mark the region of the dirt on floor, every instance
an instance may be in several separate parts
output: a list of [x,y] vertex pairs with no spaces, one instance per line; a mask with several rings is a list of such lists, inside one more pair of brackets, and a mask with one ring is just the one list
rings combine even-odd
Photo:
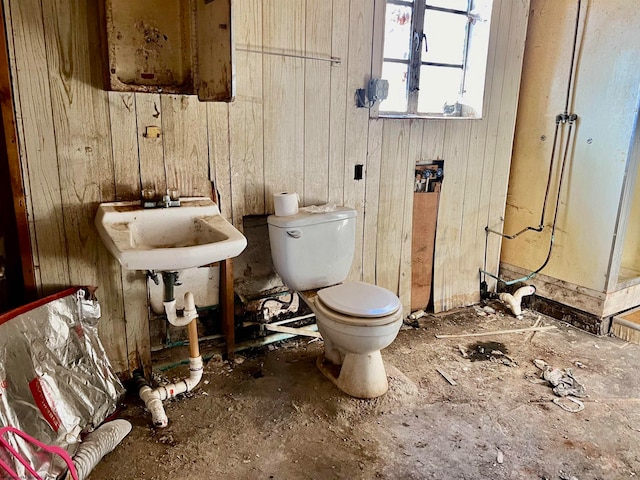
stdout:
[[[494,304],[497,313],[472,307],[443,315],[423,317],[417,327],[403,327],[394,343],[383,352],[390,388],[386,395],[372,400],[358,400],[342,393],[316,369],[316,357],[322,352],[322,342],[299,338],[238,356],[232,364],[215,357],[207,364],[201,385],[187,396],[165,403],[170,422],[166,429],[152,429],[149,414],[133,395],[127,399],[122,415],[133,423],[133,430],[125,440],[95,468],[89,480],[118,479],[379,479],[618,479],[634,477],[640,468],[640,347],[613,338],[597,337],[530,311],[519,321]],[[572,414],[553,402],[556,397],[547,383],[539,383],[541,371],[532,360],[539,359],[556,368],[571,369],[576,380],[585,387],[584,410]],[[433,335],[487,332],[532,326],[536,323],[558,327],[544,332],[438,339]],[[186,369],[182,367],[168,371],[169,379],[184,377]],[[578,404],[565,400],[566,408],[578,408]]]

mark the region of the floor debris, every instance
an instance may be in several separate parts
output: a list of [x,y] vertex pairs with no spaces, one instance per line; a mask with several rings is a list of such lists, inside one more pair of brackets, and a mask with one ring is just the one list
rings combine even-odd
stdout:
[[[555,398],[553,399],[553,403],[557,405],[564,410],[572,413],[576,413],[581,411],[585,409],[584,403],[576,398],[569,396],[565,396],[567,397]],[[577,405],[577,407],[572,407],[565,402],[569,401]]]
[[[479,331],[490,320],[494,330],[533,326],[537,314],[520,323],[506,314],[480,319],[472,307],[446,316],[426,315],[430,327],[403,331],[382,354],[389,382],[389,391],[378,399],[360,400],[344,395],[316,369],[316,358],[322,351],[322,343],[289,342],[242,353],[246,360],[226,376],[227,363],[217,363],[206,368],[207,383],[199,387],[208,393],[184,402],[173,402],[168,406],[175,421],[163,432],[154,436],[136,400],[122,412],[135,426],[118,451],[106,456],[92,473],[91,480],[158,480],[167,478],[312,479],[318,478],[391,479],[443,479],[494,480],[535,479],[559,480],[561,470],[580,479],[629,478],[629,471],[640,472],[640,379],[640,345],[630,345],[621,360],[620,339],[605,337],[595,338],[543,316],[543,325],[558,325],[558,330],[538,335],[529,343],[526,334],[498,337],[440,340],[432,335],[437,330],[443,333]],[[586,386],[589,397],[580,399],[588,409],[573,415],[552,404],[554,397],[573,409],[579,404],[553,394],[541,371],[529,362],[540,358],[554,366],[573,368],[577,379]],[[474,354],[475,345],[501,341],[503,346],[484,348],[487,356],[498,350],[520,363],[518,368],[506,368],[489,360],[473,362],[464,356]],[[526,373],[535,375],[545,387],[522,380]],[[171,434],[174,444],[163,444],[158,437]],[[435,368],[439,368],[457,383],[454,388]],[[577,360],[589,367],[583,370],[574,364]],[[498,450],[502,451],[502,464],[498,463]],[[184,358],[184,352],[176,351],[177,358]]]
[[508,351],[504,344],[497,342],[485,342],[471,345],[464,349],[463,357],[468,358],[472,361],[489,361],[506,365],[507,366],[517,366],[517,363],[507,355]]
[[563,370],[558,368],[552,367],[542,360],[536,359],[534,363],[536,367],[542,370],[542,379],[546,380],[553,388],[553,393],[560,397],[572,396],[575,397],[586,397],[585,387],[577,381],[573,375],[572,369],[568,368]]
[[555,326],[542,326],[538,327],[530,327],[526,328],[492,331],[472,333],[460,334],[454,334],[448,335],[436,334],[435,337],[439,339],[453,338],[472,337],[495,335],[510,334],[516,333],[535,332],[552,330],[558,328]]
[[453,386],[457,386],[457,383],[445,372],[441,369],[440,368],[436,368],[436,369],[444,379],[448,382]]

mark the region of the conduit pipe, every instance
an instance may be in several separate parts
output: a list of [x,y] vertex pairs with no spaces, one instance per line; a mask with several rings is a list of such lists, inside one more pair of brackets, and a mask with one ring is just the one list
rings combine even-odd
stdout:
[[154,426],[161,428],[168,426],[168,418],[165,412],[162,402],[183,393],[193,390],[201,380],[203,369],[203,361],[199,351],[198,337],[196,320],[198,316],[192,293],[186,292],[184,298],[185,309],[182,316],[177,315],[175,304],[175,299],[164,303],[168,321],[174,326],[187,326],[189,342],[189,377],[173,384],[161,386],[155,389],[151,388],[140,371],[133,375],[139,390],[139,394],[145,405],[151,413]]

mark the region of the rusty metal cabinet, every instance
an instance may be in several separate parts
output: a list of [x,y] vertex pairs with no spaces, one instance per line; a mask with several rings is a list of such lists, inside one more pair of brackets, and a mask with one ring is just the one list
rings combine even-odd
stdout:
[[179,94],[197,94],[200,100],[230,102],[234,99],[233,46],[231,16],[231,0],[104,0],[102,6],[104,33],[104,45],[108,61],[107,83],[110,89],[117,91],[128,91]]

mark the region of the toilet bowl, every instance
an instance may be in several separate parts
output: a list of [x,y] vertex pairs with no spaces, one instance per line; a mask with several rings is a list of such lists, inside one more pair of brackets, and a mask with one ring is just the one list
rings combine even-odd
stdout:
[[355,398],[374,398],[384,394],[389,389],[386,372],[380,351],[390,345],[396,337],[402,324],[402,311],[399,300],[392,292],[381,287],[359,282],[350,282],[319,290],[316,296],[302,296],[316,315],[318,328],[324,339],[324,354],[318,357],[317,365],[321,372],[341,390]]

